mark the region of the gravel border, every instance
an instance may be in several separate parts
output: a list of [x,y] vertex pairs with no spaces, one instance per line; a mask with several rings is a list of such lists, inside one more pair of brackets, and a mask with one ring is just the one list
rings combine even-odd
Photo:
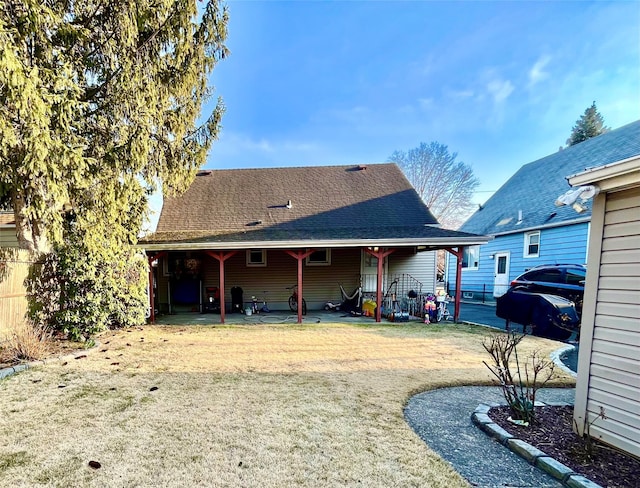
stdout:
[[[472,422],[479,428],[492,438],[532,464],[550,475],[569,488],[603,488],[599,485],[579,474],[535,447],[517,438],[492,421],[488,414],[489,410],[496,405],[479,404],[471,416]],[[550,403],[536,402],[536,406],[573,406],[572,404],[561,402]]]

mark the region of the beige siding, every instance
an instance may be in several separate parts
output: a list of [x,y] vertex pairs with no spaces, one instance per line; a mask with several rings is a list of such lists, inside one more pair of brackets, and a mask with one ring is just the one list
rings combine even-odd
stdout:
[[18,248],[18,243],[16,235],[15,227],[9,227],[7,228],[0,228],[0,248],[5,247],[13,247]]
[[400,249],[390,255],[388,272],[390,276],[406,274],[404,275],[409,275],[422,285],[421,290],[415,290],[424,293],[434,292],[436,283],[436,251],[422,252],[414,252],[413,248],[407,249]]
[[[591,427],[591,435],[627,451],[636,456],[640,456],[640,362],[640,254],[638,246],[640,239],[640,188],[608,194],[606,199],[602,235],[599,275],[590,361],[586,416],[588,422],[594,421]],[[605,410],[606,419],[597,418],[601,407]]]
[[[246,266],[246,251],[240,251],[225,262],[225,300],[228,309],[231,302],[230,288],[236,286],[243,288],[243,300],[248,303],[253,295],[260,299],[265,298],[270,308],[274,310],[288,310],[288,297],[292,294],[287,288],[297,283],[297,260],[280,250],[267,250],[266,266],[260,267]],[[327,266],[309,266],[303,263],[303,294],[309,310],[321,309],[327,301],[341,303],[340,283],[349,294],[358,286],[360,274],[360,249],[331,249],[331,264]],[[193,252],[190,256],[201,260],[201,276],[203,294],[206,287],[219,286],[219,264],[216,259],[205,254]],[[168,289],[169,277],[164,275],[160,263],[158,283],[160,310],[167,311],[168,303]],[[192,307],[182,307],[188,310]]]

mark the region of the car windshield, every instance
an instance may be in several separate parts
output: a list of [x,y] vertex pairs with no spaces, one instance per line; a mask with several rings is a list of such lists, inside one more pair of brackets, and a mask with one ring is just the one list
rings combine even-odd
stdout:
[[585,270],[577,269],[568,269],[567,271],[566,280],[568,284],[575,285],[579,285],[584,286],[585,278]]
[[540,270],[532,271],[523,275],[521,279],[526,281],[541,282],[559,283],[563,282],[562,272],[558,269],[551,268],[549,269],[544,269]]

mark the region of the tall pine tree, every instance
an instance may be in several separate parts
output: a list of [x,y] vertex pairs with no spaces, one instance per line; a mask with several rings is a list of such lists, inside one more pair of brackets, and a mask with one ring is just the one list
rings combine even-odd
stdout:
[[84,244],[90,248],[134,242],[146,211],[149,192],[161,185],[166,194],[186,189],[218,133],[224,107],[220,99],[209,114],[200,114],[203,104],[211,94],[207,78],[217,62],[226,56],[227,10],[218,0],[211,0],[204,4],[195,0],[88,0],[73,2],[66,0],[2,0],[0,7],[0,199],[14,209],[19,246],[40,252],[63,240],[65,212],[71,210],[76,231],[84,231]]
[[601,114],[598,112],[595,101],[586,109],[584,113],[576,122],[566,145],[571,146],[597,136],[610,130],[609,128],[604,126],[604,120]]

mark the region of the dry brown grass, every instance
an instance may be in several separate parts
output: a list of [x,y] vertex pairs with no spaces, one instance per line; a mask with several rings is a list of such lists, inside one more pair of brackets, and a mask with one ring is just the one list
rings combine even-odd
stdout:
[[[481,341],[488,333],[460,326],[315,324],[311,326],[265,325],[226,327],[147,327],[102,335],[101,346],[85,357],[30,370],[0,382],[0,486],[207,486],[280,487],[288,486],[445,487],[468,486],[464,480],[421,441],[403,420],[403,406],[412,393],[441,386],[490,383]],[[539,347],[548,354],[558,343],[529,337],[521,344],[521,354]],[[87,465],[92,460],[102,463],[95,471]],[[568,376],[558,381],[573,382]]]
[[[9,361],[13,361],[17,362],[24,361],[29,361],[41,359],[46,356],[48,349],[48,344],[51,334],[44,328],[34,325],[28,320],[16,316],[12,330],[6,339],[2,344],[4,350],[0,358],[1,360],[6,355]],[[0,360],[0,363],[4,362]]]

